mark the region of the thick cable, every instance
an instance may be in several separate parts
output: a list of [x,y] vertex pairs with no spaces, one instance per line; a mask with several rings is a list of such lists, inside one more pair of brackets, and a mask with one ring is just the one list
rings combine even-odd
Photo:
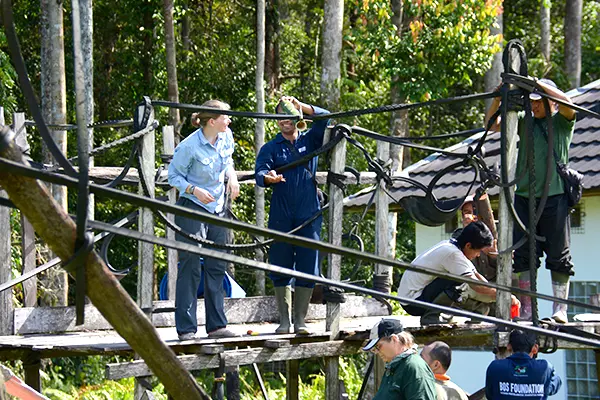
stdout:
[[[318,120],[332,118],[341,118],[388,112],[426,107],[443,104],[449,104],[467,101],[483,100],[500,96],[494,92],[483,93],[445,98],[425,102],[413,103],[404,103],[387,105],[371,108],[345,111],[328,114],[312,115],[310,120]],[[190,104],[179,103],[161,100],[153,100],[152,105],[196,111],[234,116],[245,117],[260,119],[283,120],[299,120],[299,116],[238,111],[230,110],[217,110],[211,108]]]
[[[361,259],[366,262],[391,266],[395,268],[406,269],[463,283],[475,284],[481,286],[533,296],[546,300],[553,301],[596,311],[600,311],[600,307],[567,299],[562,299],[540,293],[536,293],[516,287],[512,287],[489,282],[483,282],[433,270],[401,261],[382,257],[307,238],[293,235],[234,220],[221,218],[213,214],[202,212],[152,199],[136,194],[94,184],[90,184],[90,192],[94,194],[125,202],[142,208],[159,209],[164,212],[182,216],[231,229],[249,232],[258,236],[266,236],[278,241],[313,249],[329,253]],[[29,167],[17,162],[0,157],[0,165],[5,171],[56,184],[72,187],[76,187],[78,182],[75,178]]]
[[469,156],[466,154],[461,154],[446,150],[429,146],[415,144],[408,141],[400,137],[394,137],[380,134],[366,129],[358,126],[352,126],[352,132],[359,135],[371,138],[372,139],[406,147],[427,151],[439,153],[445,155],[449,157],[464,158]]
[[433,303],[396,296],[355,285],[293,270],[245,258],[231,254],[155,236],[124,228],[116,228],[111,225],[96,221],[90,221],[90,225],[97,228],[141,241],[196,254],[205,258],[214,258],[231,263],[299,279],[306,280],[326,286],[332,286],[348,291],[357,292],[396,301],[402,303],[478,320],[509,328],[524,330],[545,336],[550,336],[592,347],[600,347],[600,341],[576,336],[572,334],[549,331],[543,328],[525,325],[460,309],[443,306]]
[[[111,120],[101,121],[93,123],[87,125],[87,128],[118,128],[125,127],[133,125],[133,120],[130,119],[126,120]],[[47,126],[50,130],[69,131],[73,130],[77,130],[77,124],[47,124]],[[25,120],[25,126],[37,126],[35,121]]]

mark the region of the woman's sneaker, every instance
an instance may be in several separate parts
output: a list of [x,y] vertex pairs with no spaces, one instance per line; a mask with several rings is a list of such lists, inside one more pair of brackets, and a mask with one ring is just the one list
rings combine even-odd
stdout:
[[196,338],[196,333],[194,332],[187,332],[189,333],[178,334],[179,341],[192,340]]
[[208,337],[211,338],[223,338],[240,337],[241,335],[234,332],[230,330],[225,327],[218,329],[209,333],[208,332]]

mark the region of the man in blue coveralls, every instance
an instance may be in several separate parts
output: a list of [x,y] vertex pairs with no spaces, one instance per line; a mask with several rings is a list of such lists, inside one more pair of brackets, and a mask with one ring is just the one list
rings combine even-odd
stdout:
[[[268,228],[287,232],[301,225],[320,210],[315,177],[318,158],[314,157],[306,163],[277,174],[277,169],[298,159],[321,147],[328,119],[321,119],[314,122],[312,128],[305,132],[299,132],[294,120],[278,120],[280,131],[275,138],[264,145],[257,156],[255,169],[256,183],[262,187],[274,187],[271,199]],[[270,247],[269,260],[271,264],[315,275],[319,275],[318,251],[285,243],[275,242]],[[291,333],[291,308],[292,303],[291,278],[276,274],[271,274],[274,285],[281,325],[276,329],[276,333]],[[309,334],[305,319],[315,283],[296,279],[295,283],[294,330],[296,334]],[[328,114],[327,110],[300,102],[295,97],[283,96],[277,106],[275,112],[293,115],[311,115]],[[319,241],[322,220],[321,216],[294,234]]]
[[487,400],[509,399],[530,400],[545,400],[549,396],[555,395],[561,387],[562,382],[560,378],[555,372],[554,368],[547,360],[537,360],[538,347],[535,334],[518,329],[514,329],[510,334],[508,347],[506,348],[514,354],[505,359],[493,361],[487,369],[486,382],[486,396]]

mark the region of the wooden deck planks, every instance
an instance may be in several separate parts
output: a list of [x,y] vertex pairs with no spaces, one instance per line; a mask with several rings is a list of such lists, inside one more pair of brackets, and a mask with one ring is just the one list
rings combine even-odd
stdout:
[[[75,307],[41,307],[16,309],[14,313],[14,334],[31,334],[53,332],[79,332],[99,330],[108,330],[113,329],[93,305],[86,305],[85,314],[85,324],[81,326],[75,326]],[[268,296],[260,296],[241,299],[225,299],[225,310],[228,321],[232,324],[267,322],[274,322],[278,319],[277,309],[274,297]],[[388,314],[387,308],[375,299],[354,295],[350,295],[347,302],[342,304],[342,316],[348,318],[384,315]],[[174,301],[158,301],[153,303],[153,309],[166,311],[152,314],[153,325],[157,327],[174,327]],[[326,314],[325,305],[317,304],[311,304],[307,318],[311,320],[324,319]],[[205,324],[204,312],[198,312],[198,325]],[[204,310],[204,303],[201,298],[198,302],[198,310]]]

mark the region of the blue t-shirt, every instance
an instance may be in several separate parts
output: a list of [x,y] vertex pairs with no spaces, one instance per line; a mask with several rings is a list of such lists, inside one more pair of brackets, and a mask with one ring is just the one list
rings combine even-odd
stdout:
[[545,360],[532,359],[527,353],[516,353],[504,359],[494,361],[488,366],[486,377],[486,398],[489,400],[508,399],[531,400],[542,400],[557,393],[561,386],[562,382],[559,376],[556,375],[553,365]]

